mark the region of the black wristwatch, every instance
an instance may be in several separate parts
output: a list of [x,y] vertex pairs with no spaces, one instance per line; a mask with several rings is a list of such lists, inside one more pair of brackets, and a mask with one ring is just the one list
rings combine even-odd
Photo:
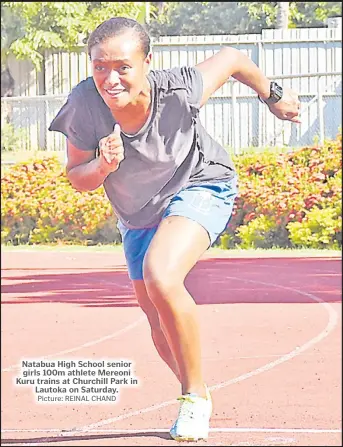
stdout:
[[262,99],[259,95],[258,98],[261,102],[266,104],[268,105],[277,103],[282,97],[283,95],[283,88],[275,82],[274,81],[270,83],[270,94],[269,98],[265,99]]

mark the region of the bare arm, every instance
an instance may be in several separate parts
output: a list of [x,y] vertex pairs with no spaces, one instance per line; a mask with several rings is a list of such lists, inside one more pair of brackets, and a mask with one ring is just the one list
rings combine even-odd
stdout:
[[124,158],[124,150],[120,133],[120,128],[117,124],[112,134],[100,140],[99,145],[99,157],[95,157],[95,152],[82,150],[76,147],[68,140],[67,143],[67,156],[68,160],[66,169],[68,178],[74,188],[80,191],[91,191],[96,189],[101,186],[106,178],[111,172],[115,172],[119,167],[120,163]]
[[207,102],[211,95],[223,85],[231,76],[255,90],[263,99],[269,97],[270,81],[249,57],[240,51],[230,47],[224,47],[216,54],[195,66],[202,73],[203,81],[203,95],[201,105]]
[[[195,66],[201,72],[203,79],[203,93],[201,105],[204,105],[214,92],[222,86],[231,76],[251,88],[263,99],[267,99],[270,94],[270,81],[252,60],[239,50],[229,47],[224,47],[216,54]],[[284,88],[284,93],[282,99],[276,103],[268,106],[271,112],[279,118],[296,122],[300,122],[298,118],[299,108],[300,104],[296,93],[290,89]]]
[[95,158],[95,152],[81,150],[76,147],[69,141],[67,143],[67,154],[68,160],[66,169],[68,178],[74,188],[80,191],[89,191],[97,189],[103,182],[109,173],[104,170],[100,162],[99,158]]

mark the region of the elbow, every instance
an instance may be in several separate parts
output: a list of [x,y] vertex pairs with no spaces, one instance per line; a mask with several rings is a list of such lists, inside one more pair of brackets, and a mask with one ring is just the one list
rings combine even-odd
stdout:
[[97,188],[90,189],[92,188],[86,188],[80,185],[71,183],[71,184],[76,191],[81,192],[89,192],[94,190]]
[[225,52],[226,56],[226,57],[230,58],[231,61],[236,61],[240,59],[244,54],[242,51],[235,48],[228,46],[226,46],[222,48],[221,51]]
[[74,189],[79,192],[88,192],[94,190],[88,187],[85,187],[84,183],[77,180],[73,174],[72,171],[67,169],[66,172],[66,176],[69,182]]
[[225,59],[230,62],[231,74],[233,76],[240,72],[241,68],[244,63],[244,61],[248,58],[242,51],[232,47],[226,46],[221,50],[225,53]]

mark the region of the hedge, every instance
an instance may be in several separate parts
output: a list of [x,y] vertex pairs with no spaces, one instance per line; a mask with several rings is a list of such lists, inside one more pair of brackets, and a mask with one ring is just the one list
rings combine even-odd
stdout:
[[[342,141],[340,134],[335,141],[326,141],[322,147],[314,146],[282,153],[269,150],[256,153],[251,152],[233,157],[239,176],[239,196],[236,200],[232,217],[226,230],[216,243],[223,248],[261,248],[284,247],[321,248],[337,249],[341,247]],[[1,240],[3,244],[45,244],[49,243],[78,244],[97,244],[120,243],[120,237],[116,228],[116,218],[102,186],[93,192],[79,192],[73,189],[66,177],[64,168],[56,158],[46,158],[18,164],[8,170],[2,178],[1,197]]]
[[235,161],[240,180],[240,196],[235,202],[232,219],[225,233],[219,240],[222,248],[268,248],[277,247],[326,248],[337,249],[341,247],[342,233],[342,204],[342,138],[339,134],[335,141],[328,141],[321,147],[306,147],[286,153],[265,152],[257,154],[247,154],[237,157]]
[[116,227],[116,219],[102,187],[92,192],[78,192],[71,185],[66,177],[64,168],[56,158],[48,158],[39,160],[17,164],[8,171],[2,179],[1,199],[1,243],[14,245],[25,244],[68,243],[91,244],[121,242]]

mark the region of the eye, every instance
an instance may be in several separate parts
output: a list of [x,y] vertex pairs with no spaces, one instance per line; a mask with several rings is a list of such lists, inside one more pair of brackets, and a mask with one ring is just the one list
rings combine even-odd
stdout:
[[125,73],[130,70],[131,67],[127,65],[124,65],[120,67],[120,72]]
[[101,65],[95,65],[94,68],[96,71],[101,72],[105,70],[105,67]]

